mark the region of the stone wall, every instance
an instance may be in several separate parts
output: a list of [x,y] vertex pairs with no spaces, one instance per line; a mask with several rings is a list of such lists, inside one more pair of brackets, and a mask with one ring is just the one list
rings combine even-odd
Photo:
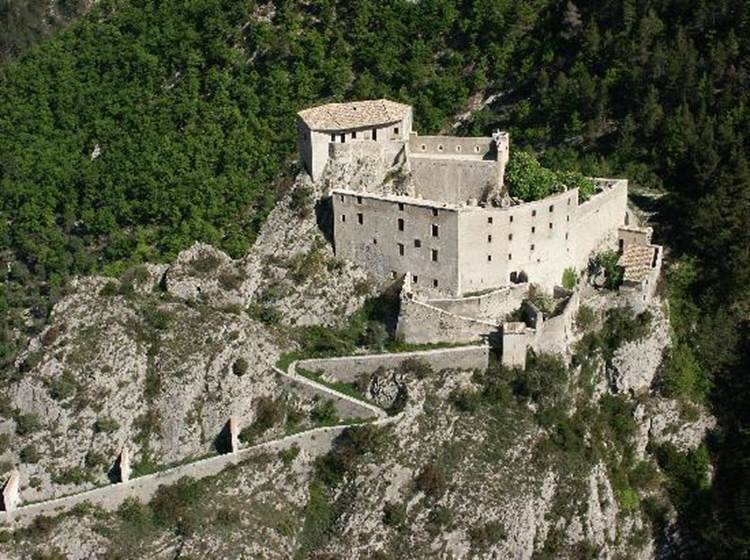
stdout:
[[332,197],[333,202],[335,247],[337,256],[356,263],[381,279],[408,274],[413,284],[435,291],[452,294],[458,290],[457,253],[458,226],[457,211],[452,208],[437,207],[416,199],[335,190]]
[[433,156],[411,155],[409,161],[416,194],[426,199],[454,204],[466,204],[471,200],[479,200],[498,183],[498,173],[497,162],[490,160],[474,159],[452,156]]
[[528,293],[528,283],[523,283],[503,287],[480,295],[455,298],[433,299],[428,299],[426,303],[447,312],[475,319],[490,321],[495,321],[519,308],[522,302]]
[[597,185],[603,190],[579,206],[575,218],[572,233],[575,239],[575,252],[574,257],[576,268],[580,270],[587,266],[590,255],[604,248],[613,248],[616,243],[618,227],[624,224],[627,207],[627,193],[628,185],[626,180],[617,180],[597,179]]
[[445,136],[421,136],[416,133],[412,133],[409,138],[409,150],[411,156],[430,155],[449,156],[479,159],[493,158],[496,152],[493,137],[467,137]]
[[427,362],[435,371],[449,368],[470,370],[479,369],[484,369],[488,368],[489,350],[488,345],[481,345],[421,351],[327,358],[301,360],[295,363],[297,369],[301,368],[313,372],[321,372],[324,377],[332,381],[352,382],[362,375],[371,373],[380,367],[389,368],[395,368],[401,365],[405,360],[414,358]]
[[473,319],[448,312],[436,307],[407,296],[402,298],[397,330],[397,337],[405,342],[418,344],[431,343],[439,343],[488,342],[496,346],[500,335],[498,323]]
[[533,345],[536,351],[547,353],[559,354],[567,357],[569,353],[569,349],[575,335],[574,328],[575,317],[579,308],[580,298],[579,291],[574,291],[569,298],[560,314],[552,317],[546,317],[538,324]]

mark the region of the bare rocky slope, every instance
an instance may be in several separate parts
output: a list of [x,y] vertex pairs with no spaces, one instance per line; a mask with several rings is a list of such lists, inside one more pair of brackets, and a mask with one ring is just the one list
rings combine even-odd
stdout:
[[[701,409],[658,395],[660,359],[670,340],[666,311],[656,302],[645,334],[615,347],[579,349],[570,368],[546,355],[533,360],[528,372],[506,371],[494,363],[488,372],[430,371],[415,364],[397,371],[380,371],[356,383],[379,406],[404,408],[399,421],[386,428],[363,427],[346,433],[324,460],[316,460],[305,452],[258,456],[211,479],[163,490],[150,504],[129,503],[114,514],[85,507],[24,530],[0,532],[0,557],[137,558],[255,558],[553,557],[652,558],[679,541],[674,535],[664,539],[661,524],[675,521],[653,449],[667,443],[683,451],[697,448],[714,421]],[[267,425],[252,436],[268,439],[309,423],[316,403],[290,392],[270,370],[282,353],[296,348],[290,332],[302,325],[340,325],[376,288],[361,271],[336,259],[321,230],[326,208],[314,205],[322,188],[302,176],[270,216],[248,256],[236,261],[206,245],[196,244],[168,265],[147,265],[128,271],[121,279],[81,278],[55,308],[48,326],[17,361],[19,376],[4,389],[0,421],[2,472],[21,463],[23,499],[36,500],[104,483],[121,446],[129,446],[139,473],[216,451],[216,437],[231,414],[247,427],[268,413],[268,402],[283,403],[282,412],[265,418]],[[590,333],[605,326],[606,293],[589,302],[598,316]],[[658,517],[645,503],[660,504]]]

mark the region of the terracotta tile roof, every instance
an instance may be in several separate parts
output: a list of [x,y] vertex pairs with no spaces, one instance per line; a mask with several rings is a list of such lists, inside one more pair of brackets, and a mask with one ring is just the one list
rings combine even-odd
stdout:
[[657,249],[653,246],[628,246],[620,257],[617,264],[624,269],[623,281],[639,282],[645,279],[651,271],[654,252]]
[[298,113],[299,117],[313,130],[340,130],[388,124],[402,120],[411,106],[384,99],[342,103],[332,103],[314,107],[303,110]]

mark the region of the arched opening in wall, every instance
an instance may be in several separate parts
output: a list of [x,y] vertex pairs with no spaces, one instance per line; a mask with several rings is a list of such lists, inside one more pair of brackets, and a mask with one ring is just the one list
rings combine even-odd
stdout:
[[422,152],[426,151],[426,146],[427,145],[423,144],[421,146],[421,151],[424,151]]
[[510,281],[514,284],[518,284],[528,282],[528,278],[527,274],[523,271],[514,271],[510,273]]
[[480,151],[480,147],[477,145],[474,146],[474,151],[475,153],[479,153]]
[[443,148],[444,149],[442,144],[439,144],[437,148],[439,152],[443,152]]
[[461,152],[462,148],[460,145],[457,145],[456,148],[456,152]]

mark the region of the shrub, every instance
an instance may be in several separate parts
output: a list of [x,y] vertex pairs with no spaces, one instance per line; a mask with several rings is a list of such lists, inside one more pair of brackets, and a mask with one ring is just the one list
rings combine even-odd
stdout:
[[511,196],[527,201],[539,200],[553,193],[556,189],[557,179],[554,172],[542,166],[531,153],[521,150],[512,150],[506,170],[505,176]]
[[305,218],[310,215],[310,209],[312,198],[312,190],[308,187],[297,187],[291,191],[289,206],[292,211],[300,218]]
[[152,523],[151,509],[141,502],[138,498],[130,496],[126,498],[118,508],[117,513],[119,517],[131,525],[141,528],[146,527]]
[[581,305],[576,313],[575,322],[577,328],[582,331],[585,331],[591,327],[594,323],[596,318],[594,311],[590,306],[586,305]]
[[451,402],[461,411],[466,412],[475,412],[479,407],[481,400],[481,394],[475,390],[466,388],[462,389],[456,388],[451,392],[450,397]]
[[399,528],[405,526],[406,516],[406,505],[402,503],[395,503],[389,502],[385,504],[383,511],[383,523],[388,526]]
[[70,484],[79,485],[92,480],[91,475],[80,467],[72,467],[52,476],[53,481],[57,484],[65,485]]
[[40,455],[37,449],[34,445],[27,445],[20,451],[19,456],[20,460],[24,463],[36,463],[40,460]]
[[334,424],[337,422],[338,418],[335,405],[332,400],[328,400],[317,404],[311,411],[310,415],[312,420],[316,423],[326,425]]
[[594,266],[602,269],[605,274],[605,280],[604,287],[611,290],[616,290],[622,284],[622,268],[617,265],[619,258],[619,256],[617,252],[613,250],[608,250],[598,254],[593,260]]
[[352,471],[354,466],[360,457],[366,454],[378,452],[383,446],[386,440],[384,431],[376,426],[369,424],[361,426],[347,427],[342,432],[334,441],[332,448],[327,454],[316,461],[316,466],[318,477],[328,484],[338,483],[344,475]]
[[280,422],[284,415],[283,404],[279,401],[275,400],[268,396],[262,396],[255,400],[256,408],[256,414],[253,423],[242,430],[239,435],[239,439],[245,443],[250,443],[258,436]]
[[65,370],[57,379],[53,380],[49,383],[50,396],[56,400],[61,401],[73,396],[79,388],[78,382],[74,374],[67,370]]
[[481,525],[476,526],[469,528],[469,536],[472,548],[480,550],[484,550],[507,538],[507,533],[503,524],[501,521],[490,521]]
[[288,465],[296,459],[300,452],[300,448],[296,445],[294,445],[286,449],[279,451],[279,457],[284,464]]
[[538,289],[535,289],[529,292],[529,301],[546,317],[552,314],[554,310],[554,300],[550,295],[545,293]]
[[362,334],[359,341],[360,345],[379,351],[383,350],[388,340],[388,334],[385,327],[382,323],[374,321],[368,321]]
[[664,391],[670,396],[687,398],[699,402],[705,402],[712,387],[712,383],[709,375],[701,365],[696,356],[692,347],[684,343],[680,342],[670,350],[663,376]]
[[217,269],[221,263],[219,257],[209,252],[202,252],[191,261],[190,265],[194,272],[200,275],[205,275],[210,273]]
[[586,177],[581,173],[577,171],[559,171],[557,174],[557,181],[569,189],[578,188],[579,198],[580,202],[584,202],[590,198],[595,192],[595,182],[590,178]]
[[16,430],[17,434],[23,436],[28,435],[39,428],[41,424],[39,417],[36,413],[29,413],[25,414],[17,414],[15,418],[16,422]]
[[569,267],[564,270],[562,277],[562,287],[568,290],[573,290],[577,282],[577,275],[575,269],[571,267]]
[[119,427],[119,423],[111,417],[103,417],[96,420],[94,427],[95,431],[99,433],[108,433],[116,431]]
[[269,325],[274,325],[279,323],[281,319],[280,313],[274,308],[266,304],[252,303],[247,307],[247,312],[250,317],[263,323]]
[[235,290],[239,289],[242,284],[243,280],[242,275],[235,271],[223,271],[219,276],[218,281],[221,287],[227,290]]
[[201,523],[202,518],[199,514],[197,506],[204,496],[200,485],[188,477],[184,477],[171,486],[160,486],[149,504],[153,513],[154,520],[158,525],[176,529],[177,533],[183,535],[189,534]]
[[232,371],[236,376],[241,377],[246,374],[249,368],[248,361],[243,357],[238,357],[234,362],[232,366]]
[[446,483],[445,476],[441,468],[437,465],[433,463],[429,463],[424,466],[416,477],[415,482],[416,488],[420,491],[424,492],[427,496],[434,497],[440,496],[446,490]]
[[99,290],[99,295],[105,297],[109,297],[114,296],[119,294],[119,286],[118,282],[114,281],[109,281]]

